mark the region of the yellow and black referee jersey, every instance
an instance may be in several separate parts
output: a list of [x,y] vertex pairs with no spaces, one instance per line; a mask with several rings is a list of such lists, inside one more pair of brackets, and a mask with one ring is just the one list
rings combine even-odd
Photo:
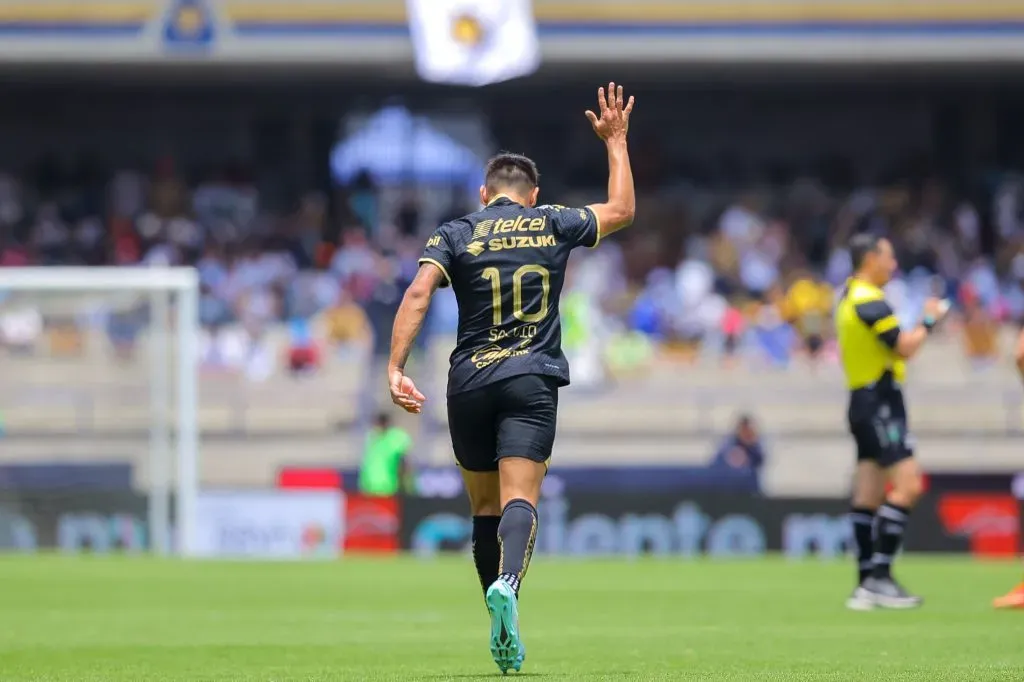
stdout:
[[842,293],[836,309],[835,321],[841,360],[850,391],[874,387],[884,379],[902,383],[905,377],[905,363],[895,350],[900,331],[898,321],[881,288],[851,277]]

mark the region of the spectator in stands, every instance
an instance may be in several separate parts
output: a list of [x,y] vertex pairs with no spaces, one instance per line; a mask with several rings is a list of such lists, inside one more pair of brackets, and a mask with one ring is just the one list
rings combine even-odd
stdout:
[[752,416],[748,415],[741,415],[737,421],[733,431],[723,442],[714,456],[712,467],[733,472],[744,472],[752,474],[757,480],[757,490],[761,490],[760,476],[765,462],[765,453],[756,424]]
[[13,354],[29,354],[33,353],[39,340],[42,336],[44,329],[43,317],[37,309],[30,305],[7,307],[0,315],[0,346]]
[[963,334],[964,352],[974,369],[983,369],[992,365],[999,358],[998,345],[998,327],[994,318],[982,303],[980,297],[970,284],[965,284],[962,288],[960,297],[964,315]]
[[781,303],[784,319],[791,324],[799,335],[804,349],[813,366],[819,358],[830,332],[833,302],[833,293],[831,287],[811,272],[804,271],[797,274]]
[[323,237],[326,225],[326,200],[323,194],[312,192],[303,196],[300,202],[299,209],[294,217],[290,233],[289,245],[291,254],[295,263],[300,270],[308,270],[316,264],[317,251]]
[[125,309],[117,309],[112,311],[107,320],[107,333],[117,358],[122,361],[127,362],[134,358],[138,337],[146,323],[147,311],[141,303]]
[[350,291],[358,301],[366,299],[370,294],[374,285],[378,264],[365,232],[361,227],[349,227],[343,231],[339,246],[331,260],[330,269],[337,277],[342,287]]
[[777,306],[773,304],[761,304],[756,309],[753,330],[754,336],[762,353],[762,357],[770,366],[781,369],[788,366],[796,341],[796,336],[792,327],[783,319]]
[[362,307],[372,335],[372,342],[370,356],[364,367],[358,423],[360,433],[365,433],[373,413],[377,408],[378,388],[384,380],[388,357],[390,353],[391,331],[398,308],[407,283],[399,280],[398,265],[392,254],[373,254],[373,278],[368,295],[362,302]]
[[23,267],[31,264],[31,256],[27,246],[12,239],[5,244],[0,244],[0,267]]
[[321,359],[320,348],[313,338],[308,320],[304,318],[294,318],[288,323],[289,333],[288,366],[291,373],[294,377],[306,376],[314,372],[320,365]]
[[[611,240],[592,252],[573,257],[579,265],[578,286],[566,292],[567,344],[592,360],[580,360],[580,380],[600,379],[602,361],[611,374],[621,374],[622,358],[651,357],[654,345],[684,347],[695,362],[709,356],[728,358],[745,338],[755,341],[774,365],[785,366],[794,348],[803,347],[814,356],[828,336],[830,311],[825,307],[825,283],[840,287],[851,269],[844,245],[851,232],[870,230],[893,235],[906,271],[892,284],[898,317],[915,321],[937,275],[955,292],[966,281],[979,300],[966,308],[964,349],[971,361],[986,362],[997,321],[1024,321],[1023,182],[1008,174],[987,188],[988,211],[934,182],[905,182],[838,193],[817,180],[780,181],[755,195],[740,183],[687,184],[669,200],[654,187],[645,198],[651,229],[643,238]],[[394,250],[399,290],[414,272],[422,243],[416,227],[464,213],[464,188],[437,194],[435,205],[412,192],[379,192],[368,175],[361,176],[333,203],[342,215],[329,215],[323,194],[300,194],[295,214],[280,213],[284,229],[249,177],[235,169],[214,168],[192,186],[167,158],[146,173],[120,169],[106,182],[87,168],[69,173],[58,163],[32,179],[0,173],[0,266],[90,264],[198,265],[202,285],[200,311],[204,327],[236,338],[209,346],[220,350],[210,358],[261,357],[261,373],[288,369],[286,347],[263,348],[263,337],[281,339],[282,321],[323,318],[331,346],[354,350],[365,333],[367,317],[372,311],[378,327],[389,328],[391,315],[383,304],[378,245]],[[444,317],[456,305],[449,291],[439,295],[428,326],[438,319],[450,334],[454,325]],[[792,282],[781,303],[782,321],[770,306],[748,307],[748,299],[768,300],[781,282]],[[115,319],[110,338],[129,339],[132,325]],[[234,322],[241,322],[257,342],[237,338]],[[333,233],[344,226],[335,249]]]
[[363,458],[359,471],[358,486],[360,494],[371,496],[395,496],[402,488],[401,482],[410,472],[408,458],[412,444],[411,436],[399,427],[393,426],[390,417],[385,413],[379,413],[372,428],[367,435]]
[[33,249],[42,265],[57,265],[64,264],[70,255],[71,237],[69,229],[60,216],[59,210],[56,204],[50,203],[40,207],[37,213],[35,225],[32,231]]
[[746,326],[746,321],[741,311],[733,306],[728,306],[722,318],[720,331],[722,335],[722,362],[724,367],[730,368],[734,365],[741,346]]
[[361,307],[357,306],[347,291],[341,291],[335,304],[329,307],[325,312],[323,319],[327,339],[342,357],[354,356],[368,338],[370,332],[364,311]]
[[781,240],[776,236],[764,231],[754,244],[750,245],[740,259],[739,275],[743,288],[747,295],[755,300],[764,300],[767,293],[779,281],[779,260],[781,256]]
[[375,234],[379,228],[379,204],[378,193],[372,179],[368,173],[363,171],[354,179],[347,196],[347,207],[360,223],[368,228],[371,234]]

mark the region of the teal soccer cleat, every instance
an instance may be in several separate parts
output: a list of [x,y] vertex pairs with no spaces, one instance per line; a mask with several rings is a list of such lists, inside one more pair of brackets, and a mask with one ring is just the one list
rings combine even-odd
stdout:
[[520,639],[517,598],[513,589],[506,581],[499,579],[488,588],[486,595],[486,602],[491,621],[491,630],[490,647],[493,659],[504,674],[510,669],[519,672],[525,657],[525,647]]

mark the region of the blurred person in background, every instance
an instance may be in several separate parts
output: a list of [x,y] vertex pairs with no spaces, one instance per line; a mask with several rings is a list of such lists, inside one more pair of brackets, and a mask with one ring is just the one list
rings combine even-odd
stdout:
[[371,496],[388,497],[397,495],[402,488],[402,481],[408,478],[411,471],[409,456],[412,445],[412,439],[406,431],[399,427],[393,425],[389,415],[382,412],[377,415],[372,427],[367,434],[358,479],[358,489],[361,494]]
[[287,363],[289,370],[293,377],[307,376],[315,372],[320,366],[322,358],[319,346],[313,337],[309,322],[305,317],[295,317],[288,322],[289,344],[287,355]]
[[858,582],[846,605],[851,610],[869,610],[877,607],[903,609],[920,607],[922,599],[906,591],[892,576],[892,567],[902,545],[906,523],[923,490],[922,474],[914,452],[902,390],[906,362],[915,356],[948,309],[939,299],[927,299],[920,324],[903,331],[883,289],[899,267],[890,241],[866,233],[852,237],[849,248],[855,272],[841,295],[836,310],[836,327],[841,359],[850,397],[846,419],[858,453],[850,517],[857,549]]
[[236,299],[236,316],[248,338],[248,358],[245,369],[246,377],[252,381],[264,381],[271,376],[276,365],[268,331],[279,318],[281,311],[281,293],[278,287],[261,278],[258,265],[254,256],[250,253],[248,271],[241,276],[243,283],[250,283]]
[[0,243],[0,267],[24,267],[32,264],[32,257],[28,247],[12,238],[4,243]]
[[724,368],[731,369],[737,362],[746,329],[747,322],[742,312],[736,306],[728,305],[721,319],[720,331],[722,336],[722,364]]
[[137,346],[138,338],[147,322],[148,312],[147,307],[141,302],[130,307],[111,311],[107,319],[107,331],[108,337],[114,349],[116,358],[124,362],[129,362],[134,359]]
[[370,296],[377,279],[379,267],[378,259],[367,237],[366,232],[362,227],[354,226],[343,229],[339,245],[332,258],[330,266],[331,272],[337,276],[342,288],[349,290],[357,301],[361,301]]
[[983,303],[972,285],[968,283],[961,287],[960,297],[963,313],[963,323],[962,327],[964,352],[973,369],[978,370],[990,367],[999,358],[998,337],[999,327],[994,317]]
[[71,236],[69,228],[61,218],[58,206],[54,203],[48,203],[41,206],[37,211],[35,224],[32,230],[32,242],[33,250],[42,265],[60,265],[65,263],[70,256]]
[[301,270],[307,270],[313,268],[316,263],[317,251],[323,238],[326,222],[327,206],[326,199],[321,193],[311,192],[303,195],[298,209],[292,219],[289,234],[288,246],[292,257],[297,267]]
[[13,354],[20,355],[33,353],[44,332],[44,320],[39,310],[29,304],[23,304],[5,308],[0,315],[0,346]]
[[725,439],[717,451],[712,461],[712,467],[733,472],[748,472],[754,475],[757,481],[757,490],[761,492],[761,474],[765,461],[765,452],[755,420],[751,415],[744,414],[739,417],[733,430]]
[[740,255],[739,272],[740,281],[745,292],[750,298],[760,301],[765,300],[768,293],[778,283],[780,275],[779,262],[781,255],[781,242],[778,236],[763,230],[760,237]]
[[323,316],[326,337],[340,357],[346,357],[358,354],[365,345],[372,333],[369,328],[365,313],[361,307],[355,303],[350,294],[344,290],[338,293],[337,301],[326,309]]
[[675,270],[672,295],[667,289],[661,293],[660,306],[668,322],[674,325],[678,337],[686,349],[685,356],[691,362],[696,361],[700,347],[709,331],[714,331],[708,328],[705,312],[710,299],[714,296],[715,274],[713,270],[701,257],[699,248],[693,242],[687,250],[687,257],[682,260]]
[[364,366],[360,391],[359,408],[357,419],[357,433],[364,434],[369,426],[374,412],[378,409],[377,400],[380,395],[379,387],[386,375],[387,362],[390,351],[390,340],[391,330],[407,283],[400,280],[398,263],[392,254],[377,253],[373,255],[374,268],[372,285],[366,298],[361,301],[363,312],[368,323],[371,336],[370,354]]
[[718,223],[718,229],[721,234],[733,247],[742,259],[748,252],[755,248],[765,231],[765,223],[758,211],[758,197],[752,193],[746,193],[724,211],[721,216]]
[[592,307],[595,303],[587,293],[574,286],[574,269],[571,264],[567,269],[566,280],[561,303],[562,341],[563,348],[571,364],[575,369],[577,385],[586,387],[599,385],[605,378],[604,366],[600,346],[594,342],[596,331],[593,318],[595,312]]
[[814,274],[807,272],[799,272],[781,302],[784,318],[791,324],[799,335],[806,355],[813,367],[817,365],[829,334],[833,303],[833,292],[831,287]]
[[1018,247],[1013,247],[1013,254],[1010,258],[1008,269],[1008,276],[1003,286],[1001,299],[1003,319],[1014,324],[1020,325],[1024,324],[1024,252]]
[[356,176],[347,192],[347,207],[360,223],[368,229],[371,235],[375,235],[379,227],[379,213],[380,209],[377,189],[369,173],[364,171]]
[[44,330],[50,354],[55,357],[63,357],[68,358],[79,357],[83,354],[85,343],[85,335],[79,320],[73,315],[60,314],[56,315],[47,315],[44,319]]
[[[1024,609],[1024,580],[1015,587],[1015,588],[1005,595],[997,598],[993,602],[993,606],[998,609],[1004,609],[1008,608],[1017,609]],[[1015,360],[1017,372],[1019,377],[1024,381],[1024,329],[1018,333],[1015,351]]]
[[[755,301],[751,306],[753,313],[754,322],[752,328],[753,336],[761,352],[761,357],[770,368],[783,369],[788,367],[798,340],[796,333],[791,325],[787,323],[783,317],[778,305],[770,303],[759,303]],[[776,299],[782,294],[774,293],[770,296]]]

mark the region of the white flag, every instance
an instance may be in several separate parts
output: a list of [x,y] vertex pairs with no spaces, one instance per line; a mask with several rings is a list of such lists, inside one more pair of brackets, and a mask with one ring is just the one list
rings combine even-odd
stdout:
[[411,35],[414,44],[417,72],[426,81],[476,86],[503,81],[533,73],[540,63],[539,43],[530,0],[407,0]]

